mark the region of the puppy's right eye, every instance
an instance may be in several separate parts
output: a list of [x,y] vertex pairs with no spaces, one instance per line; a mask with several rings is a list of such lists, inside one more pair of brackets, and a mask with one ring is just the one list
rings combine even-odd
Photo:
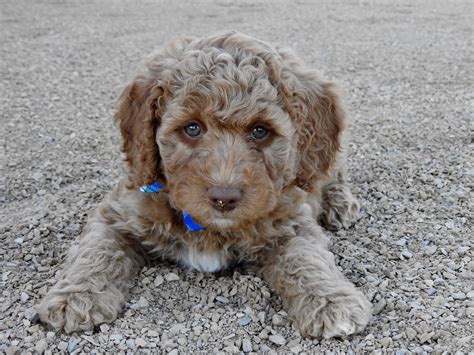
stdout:
[[189,123],[186,127],[185,125],[184,130],[186,134],[187,135],[192,138],[198,138],[201,134],[201,128],[199,124],[195,122],[191,122],[193,123]]

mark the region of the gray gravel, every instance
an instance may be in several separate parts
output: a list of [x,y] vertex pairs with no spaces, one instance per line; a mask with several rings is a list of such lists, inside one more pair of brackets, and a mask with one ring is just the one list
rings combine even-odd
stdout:
[[[217,0],[188,3],[174,2],[35,2],[10,1],[1,3],[0,92],[2,174],[0,266],[2,271],[0,307],[0,352],[11,354],[106,351],[162,351],[174,354],[184,351],[273,352],[365,351],[408,353],[473,352],[474,306],[473,275],[472,187],[473,51],[472,2],[452,1],[269,2]],[[312,65],[345,86],[353,119],[350,167],[355,192],[364,208],[361,219],[354,228],[332,234],[337,261],[347,276],[368,294],[374,305],[374,318],[364,333],[347,339],[315,341],[302,338],[291,326],[277,296],[261,279],[240,269],[216,276],[186,271],[168,263],[143,270],[131,288],[131,298],[118,320],[93,331],[71,335],[59,334],[39,324],[33,308],[57,277],[69,246],[80,233],[88,215],[119,178],[118,134],[112,123],[114,104],[120,88],[147,53],[177,34],[201,35],[232,28],[263,39],[291,46]]]

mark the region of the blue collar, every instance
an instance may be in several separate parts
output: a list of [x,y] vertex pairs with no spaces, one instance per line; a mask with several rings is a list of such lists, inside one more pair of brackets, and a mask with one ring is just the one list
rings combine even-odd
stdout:
[[[190,231],[197,231],[205,229],[203,228],[205,227],[201,226],[194,221],[191,216],[186,211],[182,211],[183,215],[184,222],[189,232]],[[158,182],[154,182],[153,184],[140,186],[139,190],[142,192],[147,193],[157,193],[164,188],[164,185]]]

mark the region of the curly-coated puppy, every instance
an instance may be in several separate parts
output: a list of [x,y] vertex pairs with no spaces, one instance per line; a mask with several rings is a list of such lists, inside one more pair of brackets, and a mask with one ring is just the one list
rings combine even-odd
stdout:
[[347,186],[342,145],[345,111],[335,85],[322,79],[317,71],[309,69],[289,50],[278,48],[239,33],[233,32],[199,39],[190,37],[178,38],[148,60],[145,70],[124,89],[120,99],[116,120],[122,134],[126,165],[124,177],[100,207],[86,228],[78,245],[71,250],[67,264],[59,282],[50,290],[37,309],[42,320],[68,332],[91,328],[98,323],[114,321],[126,301],[127,284],[139,271],[147,256],[167,258],[199,271],[216,272],[240,261],[250,265],[281,295],[291,317],[303,335],[317,337],[343,336],[363,330],[368,321],[372,308],[365,296],[342,276],[328,247],[328,240],[317,221],[333,229],[349,226],[358,213],[358,204]]

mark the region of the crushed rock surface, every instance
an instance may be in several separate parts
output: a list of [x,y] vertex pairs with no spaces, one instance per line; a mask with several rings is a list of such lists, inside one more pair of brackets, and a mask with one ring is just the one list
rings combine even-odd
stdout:
[[[323,2],[319,1],[240,2],[220,0],[195,2],[1,2],[0,45],[1,183],[0,266],[1,270],[0,321],[0,354],[105,352],[181,352],[300,353],[331,351],[418,353],[474,352],[472,329],[474,330],[472,164],[473,75],[472,2],[406,1]],[[305,339],[291,326],[280,300],[261,278],[238,269],[219,274],[202,274],[164,263],[143,269],[134,282],[122,315],[113,324],[104,324],[91,331],[66,335],[40,325],[34,307],[58,277],[68,249],[83,228],[88,216],[117,181],[120,174],[119,136],[112,119],[118,93],[140,61],[151,51],[178,34],[204,35],[227,29],[236,29],[268,41],[291,46],[311,65],[344,86],[353,122],[349,164],[354,190],[362,205],[362,217],[354,227],[331,234],[338,264],[348,278],[363,290],[374,304],[374,317],[364,332],[346,339],[316,340]]]

